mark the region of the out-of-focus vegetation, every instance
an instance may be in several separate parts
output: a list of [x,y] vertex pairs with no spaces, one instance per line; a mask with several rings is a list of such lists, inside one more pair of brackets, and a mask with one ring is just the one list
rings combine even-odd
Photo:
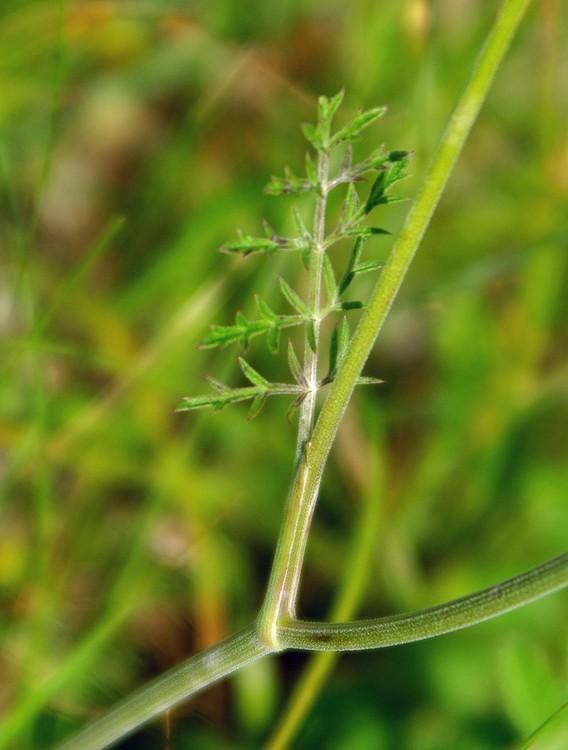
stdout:
[[[253,290],[277,298],[279,269],[270,258],[234,260],[215,251],[238,227],[257,234],[263,218],[285,230],[290,206],[261,194],[270,174],[301,164],[305,147],[297,122],[313,119],[316,94],[346,89],[350,109],[389,103],[390,113],[365,135],[367,144],[414,149],[413,175],[401,189],[412,196],[495,11],[494,3],[455,0],[250,2],[68,2],[4,0],[0,9],[0,405],[0,714],[0,747],[45,748],[139,684],[252,620],[260,604],[293,460],[295,430],[286,423],[286,405],[272,404],[251,424],[238,407],[215,415],[175,415],[181,396],[202,392],[204,372],[237,383],[236,355],[196,351],[211,322],[223,323],[254,305]],[[333,598],[362,498],[372,493],[381,507],[375,553],[362,615],[390,613],[437,603],[495,582],[567,549],[568,426],[567,300],[568,180],[568,7],[559,0],[543,0],[530,9],[367,369],[387,384],[358,393],[338,440],[313,529],[303,590],[303,615],[324,616]],[[476,750],[512,747],[564,704],[568,693],[567,601],[562,593],[493,622],[422,644],[343,657],[293,744],[294,748]],[[173,715],[171,748],[261,748],[307,658],[291,654],[253,666]],[[158,724],[119,747],[165,748],[166,729]],[[408,204],[385,211],[383,223],[396,234]]]

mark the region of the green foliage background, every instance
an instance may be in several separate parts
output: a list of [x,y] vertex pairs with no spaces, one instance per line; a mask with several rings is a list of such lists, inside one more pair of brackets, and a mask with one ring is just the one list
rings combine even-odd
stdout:
[[[295,433],[285,420],[286,404],[271,403],[253,423],[246,422],[246,405],[214,414],[174,414],[179,398],[205,391],[204,373],[241,385],[235,351],[199,352],[196,347],[212,323],[230,323],[236,310],[253,310],[255,290],[279,305],[278,274],[294,279],[300,264],[272,258],[233,259],[215,252],[238,228],[257,234],[265,217],[276,227],[290,230],[290,201],[262,196],[262,186],[285,165],[301,170],[305,146],[297,123],[314,120],[316,95],[346,88],[348,111],[388,103],[390,113],[367,133],[360,154],[379,144],[413,150],[412,175],[400,189],[412,197],[497,7],[481,0],[375,0],[71,2],[5,0],[0,9],[0,336],[0,643],[0,747],[44,748],[152,676],[252,620],[260,604],[292,465]],[[325,616],[342,575],[352,528],[368,497],[378,501],[376,546],[360,616],[388,613],[434,604],[493,583],[567,549],[567,379],[568,7],[558,0],[543,0],[531,7],[366,370],[387,384],[358,392],[340,433],[313,529],[303,590],[303,615]],[[568,692],[567,599],[562,593],[498,620],[436,640],[385,651],[343,656],[292,747],[330,749],[489,750],[513,747],[566,701]],[[251,667],[172,716],[172,748],[262,748],[307,657],[290,654]],[[158,724],[119,747],[166,748],[165,728]],[[396,234],[409,204],[388,208],[378,220]],[[262,368],[277,379],[285,364],[271,358]],[[253,365],[267,356],[253,341],[249,355]],[[377,253],[387,254],[389,239],[377,239]],[[6,745],[16,726],[18,742]]]

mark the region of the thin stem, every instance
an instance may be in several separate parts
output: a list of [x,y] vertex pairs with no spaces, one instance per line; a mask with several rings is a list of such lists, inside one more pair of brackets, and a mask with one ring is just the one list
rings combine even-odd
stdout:
[[343,623],[296,621],[279,624],[278,631],[279,642],[283,648],[322,651],[346,651],[381,648],[429,638],[473,625],[505,613],[568,586],[568,552],[513,578],[476,593],[436,606],[414,612],[388,617]]
[[[325,250],[325,220],[328,191],[329,153],[322,149],[318,154],[318,180],[320,192],[315,206],[313,245],[310,257],[309,272],[308,307],[311,316],[306,325],[311,326],[311,333],[306,332],[304,347],[304,371],[310,390],[303,402],[300,410],[295,473],[290,493],[287,501],[284,520],[278,540],[266,596],[259,618],[259,632],[262,638],[271,648],[278,649],[276,624],[282,616],[294,618],[303,561],[314,505],[305,495],[307,474],[309,470],[307,450],[313,429],[317,391],[321,293],[324,254]],[[303,531],[298,533],[300,527]]]
[[[309,470],[305,483],[305,502],[315,504],[324,469],[337,430],[360,374],[425,232],[459,155],[483,104],[502,59],[523,16],[529,0],[506,0],[474,67],[472,74],[457,105],[426,174],[420,190],[407,217],[405,224],[376,286],[330,389],[329,394],[323,406],[311,437],[306,458]],[[297,535],[308,534],[308,527],[297,523]],[[305,512],[305,517],[311,519],[313,508]],[[302,560],[295,563],[301,567]]]
[[377,284],[336,376],[313,431],[303,447],[286,507],[266,596],[259,620],[259,631],[263,640],[276,650],[280,648],[276,624],[281,613],[293,618],[308,535],[324,470],[338,427],[364,365],[416,252],[456,162],[484,102],[496,73],[530,0],[505,0],[503,7],[476,62],[471,76],[456,107],[393,250]]
[[309,528],[314,508],[314,504],[306,494],[309,465],[305,448],[295,473],[292,486],[286,504],[283,521],[279,535],[266,594],[258,619],[258,630],[261,640],[276,652],[281,649],[278,639],[278,622],[285,613],[291,618],[295,617],[294,609],[300,580],[301,565]]
[[268,654],[269,650],[261,642],[256,634],[256,627],[254,624],[211,648],[194,656],[125,699],[119,703],[106,714],[67,741],[57,746],[58,750],[102,750],[113,745],[117,740],[126,736],[153,718],[192,696],[238,669]]
[[[372,475],[365,488],[361,482],[355,482],[357,490],[361,491],[363,507],[359,509],[356,528],[350,541],[348,554],[342,569],[342,579],[330,615],[330,620],[338,622],[352,619],[360,605],[372,570],[371,560],[376,546],[380,522],[380,505],[379,498],[384,478],[383,472],[375,458],[378,451],[372,450],[365,453],[366,473]],[[320,652],[314,654],[301,674],[275,729],[263,747],[266,750],[284,750],[291,745],[302,724],[306,719],[340,656],[338,652]]]
[[518,750],[564,750],[568,745],[568,700],[542,724],[538,727],[522,745]]
[[321,323],[320,314],[323,261],[325,250],[325,220],[328,194],[329,164],[329,153],[325,150],[318,152],[318,181],[320,193],[316,202],[314,221],[313,246],[310,256],[309,271],[308,306],[310,314],[310,319],[307,323],[311,328],[311,334],[305,336],[304,351],[304,372],[310,388],[300,410],[296,460],[300,460],[304,446],[308,442],[313,430],[318,378],[318,369],[319,339]]

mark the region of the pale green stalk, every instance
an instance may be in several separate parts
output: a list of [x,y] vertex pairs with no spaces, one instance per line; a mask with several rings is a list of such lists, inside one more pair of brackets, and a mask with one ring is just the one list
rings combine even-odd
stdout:
[[256,627],[254,624],[210,648],[196,655],[129,696],[96,721],[70,739],[59,746],[58,750],[100,750],[113,744],[118,740],[130,734],[140,726],[156,716],[184,701],[236,670],[268,654],[269,650],[259,639],[256,633]]
[[528,0],[507,0],[479,56],[473,71],[453,114],[403,228],[377,284],[332,385],[311,437],[305,444],[303,456],[295,476],[286,509],[261,618],[262,638],[273,647],[279,647],[275,626],[277,613],[283,611],[278,603],[283,600],[289,601],[297,593],[307,540],[322,477],[336,432],[364,365],[416,252],[459,155],[482,106],[501,61],[528,5]]
[[[407,219],[372,295],[349,347],[348,353],[339,369],[318,420],[306,454],[305,465],[309,465],[308,477],[303,485],[305,503],[315,503],[320,482],[334,437],[359,376],[405,276],[442,194],[453,168],[486,97],[495,74],[528,4],[528,0],[507,0],[477,61],[471,77],[457,105],[426,175],[420,191],[408,215]],[[308,530],[300,525],[296,533],[305,534]],[[311,518],[312,513],[305,513],[305,518]]]
[[[384,479],[382,467],[375,466],[378,462],[373,459],[377,451],[369,451],[365,458],[372,463],[371,471],[366,467],[367,478],[371,473],[371,478],[366,487],[362,489],[362,506],[358,511],[356,527],[349,545],[349,550],[342,571],[342,578],[329,617],[331,621],[337,622],[349,620],[354,616],[362,601],[368,580],[373,571],[372,560],[378,539],[380,512],[380,497]],[[286,706],[281,713],[277,726],[264,746],[264,750],[284,750],[290,745],[310,711],[340,656],[340,652],[322,652],[313,655],[300,676]]]
[[568,552],[515,577],[479,592],[436,606],[413,612],[387,617],[342,623],[309,622],[297,620],[279,624],[278,635],[281,648],[322,651],[347,651],[382,648],[429,638],[473,625],[505,613],[568,586]]
[[297,460],[301,459],[302,451],[313,430],[316,399],[318,387],[318,348],[321,323],[320,316],[320,305],[322,278],[323,260],[325,252],[325,220],[328,192],[329,155],[327,151],[321,151],[318,156],[318,180],[321,193],[317,198],[315,211],[313,245],[310,261],[309,275],[308,307],[310,313],[314,347],[311,346],[307,336],[305,341],[304,370],[310,389],[300,409],[297,449]]
[[[343,623],[289,621],[278,624],[278,633],[281,648],[321,651],[346,651],[381,648],[433,637],[472,625],[505,613],[568,586],[568,552],[505,582],[476,593],[433,607],[411,613],[383,618]],[[260,641],[257,624],[253,623],[241,632],[190,659],[123,700],[106,714],[60,746],[56,750],[103,750],[151,719],[194,695],[247,664],[271,653],[271,649]]]
[[284,524],[280,534],[266,597],[259,619],[261,638],[274,649],[278,649],[276,625],[281,616],[294,617],[303,561],[308,534],[296,535],[296,526],[298,522],[308,531],[315,505],[304,503],[303,487],[306,479],[305,450],[313,429],[318,383],[319,336],[321,323],[320,313],[323,260],[325,252],[325,219],[328,193],[329,152],[322,149],[318,155],[317,173],[320,193],[316,201],[314,221],[313,244],[310,256],[309,271],[308,306],[311,317],[307,324],[312,326],[312,343],[306,331],[304,346],[304,372],[310,389],[300,408],[296,461],[297,470],[290,500],[289,522]]

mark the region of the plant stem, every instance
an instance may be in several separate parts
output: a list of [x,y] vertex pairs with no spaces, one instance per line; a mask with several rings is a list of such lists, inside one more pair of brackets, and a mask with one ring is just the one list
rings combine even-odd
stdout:
[[182,664],[163,675],[119,703],[106,714],[67,741],[58,746],[58,750],[101,750],[110,746],[159,714],[192,696],[238,669],[268,654],[269,650],[261,642],[256,633],[256,625],[254,624],[218,644],[194,656]]
[[313,246],[310,256],[309,273],[308,306],[311,318],[308,323],[312,330],[312,334],[305,337],[304,350],[304,371],[310,390],[301,406],[299,422],[297,449],[297,461],[300,460],[304,445],[309,441],[313,428],[317,390],[318,374],[319,337],[321,324],[320,315],[320,305],[323,263],[325,251],[325,219],[328,193],[329,163],[329,154],[327,150],[321,150],[318,154],[318,181],[320,193],[316,202],[314,221]]
[[[323,406],[306,450],[306,464],[309,468],[304,484],[304,502],[315,504],[325,465],[338,427],[364,365],[401,285],[442,194],[457,159],[482,106],[501,61],[524,14],[530,0],[506,0],[484,46],[479,55],[470,78],[451,118],[404,225],[352,339]],[[300,535],[308,533],[310,527],[297,522],[296,533]],[[314,512],[312,508],[303,512],[303,518],[310,520]],[[301,566],[302,561],[295,561],[296,567]],[[295,549],[302,549],[302,545],[297,545]]]
[[[369,579],[372,574],[372,559],[376,546],[380,523],[380,498],[384,480],[382,462],[377,460],[378,448],[373,444],[374,450],[365,451],[364,460],[367,464],[365,482],[355,482],[355,492],[359,491],[362,497],[362,506],[358,511],[358,517],[345,562],[342,568],[342,578],[329,617],[331,621],[343,621],[351,619],[360,605]],[[263,750],[284,750],[290,746],[314,704],[340,656],[340,653],[320,652],[313,655],[300,676],[287,704],[271,736],[263,746]]]
[[460,98],[405,223],[337,373],[312,434],[303,444],[303,451],[297,462],[297,468],[285,511],[265,600],[259,620],[261,638],[276,651],[281,647],[278,641],[276,623],[281,614],[293,618],[307,540],[325,465],[340,422],[368,356],[401,285],[442,194],[453,168],[484,102],[496,73],[530,0],[506,0],[477,60],[470,78]]
[[280,624],[278,629],[279,641],[283,648],[322,651],[346,651],[381,648],[429,638],[473,625],[505,613],[568,586],[568,552],[506,581],[476,593],[430,608],[395,616],[343,623],[310,622],[298,620]]
[[[261,637],[272,648],[278,651],[276,624],[281,617],[294,618],[302,565],[314,506],[305,496],[306,480],[309,469],[307,450],[313,429],[317,391],[321,293],[323,262],[325,250],[325,218],[328,192],[329,152],[323,149],[318,154],[318,180],[320,193],[316,202],[314,221],[313,246],[310,254],[309,273],[308,306],[310,317],[306,324],[311,327],[311,334],[306,333],[304,345],[304,372],[310,389],[300,408],[295,472],[290,493],[286,504],[285,515],[278,541],[264,603],[258,620]],[[297,534],[298,526],[303,529],[303,533]]]

